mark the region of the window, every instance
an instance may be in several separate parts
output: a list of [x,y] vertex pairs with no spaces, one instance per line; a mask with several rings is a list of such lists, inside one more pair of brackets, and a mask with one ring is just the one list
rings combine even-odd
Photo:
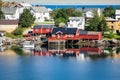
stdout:
[[112,29],[115,27],[111,26]]

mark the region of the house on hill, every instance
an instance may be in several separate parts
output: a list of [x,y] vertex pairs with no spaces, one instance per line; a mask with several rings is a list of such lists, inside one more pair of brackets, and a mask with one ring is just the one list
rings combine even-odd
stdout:
[[107,24],[107,26],[115,32],[118,30],[120,30],[120,21],[118,19],[110,18],[106,18]]
[[14,31],[18,26],[18,21],[16,20],[0,20],[0,31],[5,31],[10,33]]
[[115,13],[116,17],[117,18],[115,19],[120,21],[120,10],[116,10]]
[[84,17],[86,17],[86,19],[93,18],[94,14],[94,11],[98,11],[97,12],[100,17],[101,12],[105,9],[95,8],[78,8],[75,10],[82,12]]
[[5,16],[5,20],[18,20],[20,15],[19,10],[17,7],[2,7],[1,9]]
[[40,6],[34,6],[33,8],[32,6],[31,12],[31,14],[32,12],[35,17],[35,22],[43,22],[50,19],[50,12],[46,7]]
[[69,22],[67,23],[67,27],[70,28],[75,28],[79,29],[84,30],[85,26],[85,18],[83,17],[69,17]]

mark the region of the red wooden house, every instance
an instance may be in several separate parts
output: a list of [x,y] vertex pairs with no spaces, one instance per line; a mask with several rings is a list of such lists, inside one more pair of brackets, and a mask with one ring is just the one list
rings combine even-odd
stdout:
[[54,26],[53,24],[46,24],[44,25],[37,25],[33,27],[33,34],[36,35],[46,34],[51,33]]
[[61,40],[78,40],[79,38],[79,30],[76,28],[53,28],[52,32],[52,36],[50,36],[48,40],[50,41]]
[[80,40],[81,39],[94,40],[98,40],[102,39],[102,33],[100,32],[87,31],[82,31],[81,29],[79,36]]

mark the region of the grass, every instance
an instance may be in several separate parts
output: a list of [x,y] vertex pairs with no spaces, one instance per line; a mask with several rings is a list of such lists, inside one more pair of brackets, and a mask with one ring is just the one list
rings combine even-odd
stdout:
[[120,40],[120,35],[119,34],[115,34],[111,33],[112,34],[104,34],[104,38],[109,39],[115,39]]
[[46,21],[44,22],[39,22],[35,24],[54,24],[54,22],[52,21]]

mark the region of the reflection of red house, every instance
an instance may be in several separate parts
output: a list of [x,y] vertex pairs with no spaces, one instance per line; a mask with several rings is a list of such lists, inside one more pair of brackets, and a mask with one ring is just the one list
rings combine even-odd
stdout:
[[54,53],[61,53],[66,54],[69,53],[67,54],[72,53],[74,54],[87,53],[88,55],[93,54],[101,54],[101,48],[95,47],[97,48],[89,47],[84,47],[75,49],[70,48],[63,50],[48,50],[48,52],[52,54],[52,53],[56,54]]
[[88,47],[84,47],[80,48],[80,53],[83,52],[84,53],[85,52],[86,54],[86,51],[88,55],[97,54],[101,54],[101,48],[94,48],[90,47],[92,48]]
[[98,40],[102,39],[102,33],[101,32],[97,32],[87,31],[82,31],[81,29],[79,37],[80,39],[84,39],[94,40]]
[[45,24],[47,25],[38,25],[34,26],[33,31],[34,34],[45,34],[53,32],[52,31],[52,27],[53,29],[54,25],[49,25]]
[[60,40],[78,40],[79,36],[79,30],[76,28],[53,28],[52,32],[52,36],[50,38],[49,36],[49,41]]

